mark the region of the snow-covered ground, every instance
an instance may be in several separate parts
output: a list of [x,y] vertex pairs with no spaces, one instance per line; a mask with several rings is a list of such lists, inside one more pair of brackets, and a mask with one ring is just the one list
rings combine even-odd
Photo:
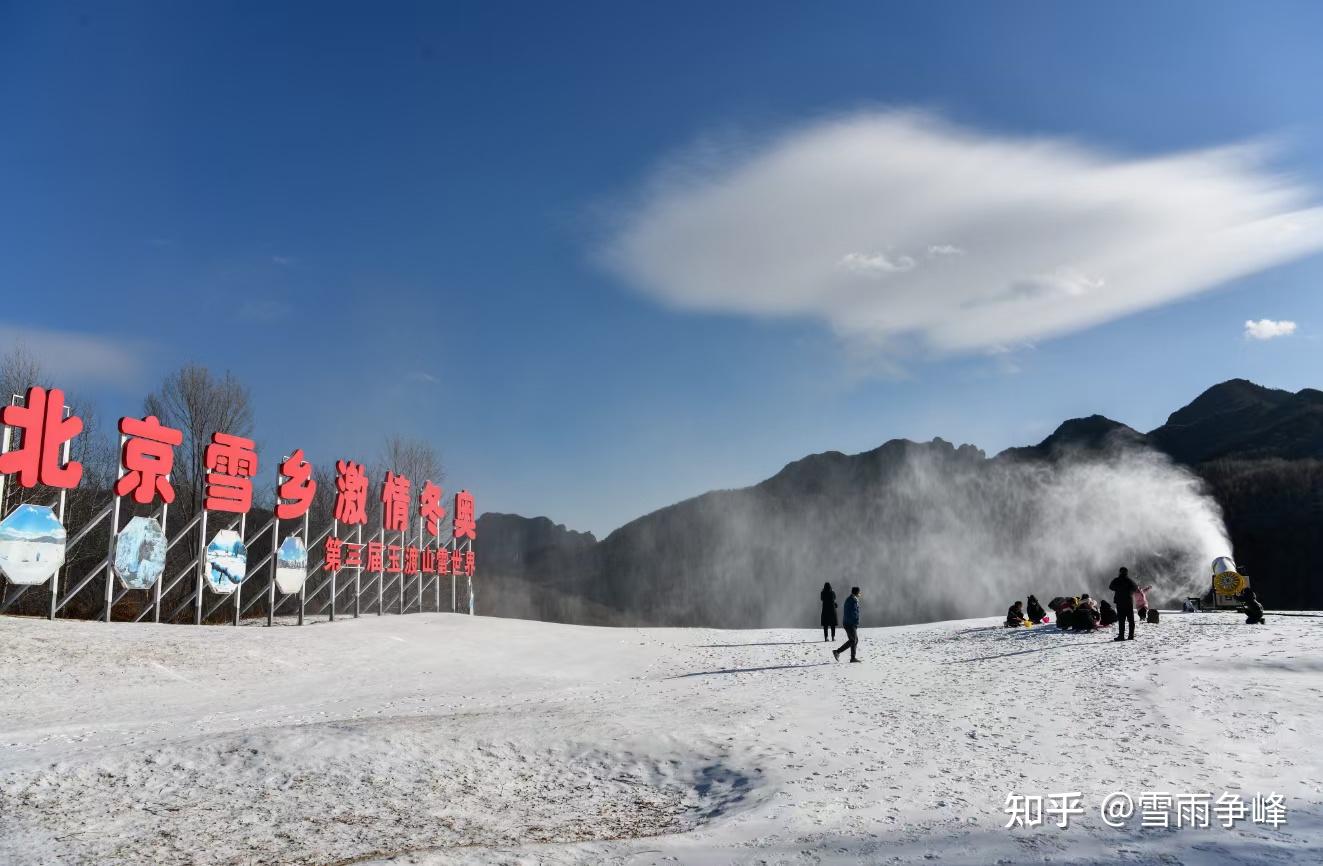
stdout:
[[[1323,619],[1271,617],[1268,626],[1250,627],[1231,614],[1168,615],[1127,644],[1045,628],[1004,631],[991,619],[862,631],[863,664],[835,663],[814,630],[606,629],[427,613],[273,629],[0,620],[0,864],[685,863],[1234,863],[1323,862]],[[1097,814],[1102,797],[1114,791],[1286,795],[1287,824],[1277,830],[1244,820],[1234,829],[1127,829],[1109,829]],[[1006,829],[1006,794],[1049,795],[1079,790],[1087,811],[1068,828]]]

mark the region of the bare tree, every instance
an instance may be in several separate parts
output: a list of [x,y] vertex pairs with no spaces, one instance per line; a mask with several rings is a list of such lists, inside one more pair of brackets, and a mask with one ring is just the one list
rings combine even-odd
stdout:
[[144,414],[155,415],[165,424],[182,431],[183,440],[174,463],[174,485],[192,515],[201,507],[203,463],[205,450],[214,432],[223,432],[250,438],[253,431],[253,414],[249,389],[227,371],[223,376],[215,376],[205,366],[189,364],[166,376],[158,390],[148,395],[144,402]]
[[[387,470],[410,479],[411,500],[415,503],[423,484],[427,481],[440,484],[444,478],[444,471],[440,457],[434,446],[425,440],[391,434],[386,439],[379,455],[370,470],[373,490],[377,491]],[[381,504],[379,495],[370,498],[369,525],[376,526],[380,524]],[[411,526],[416,529],[417,508],[412,506],[409,510]]]
[[0,360],[0,398],[4,405],[10,405],[11,395],[22,396],[28,388],[34,385],[49,385],[42,381],[43,373],[40,361],[22,344],[16,344],[11,346]]

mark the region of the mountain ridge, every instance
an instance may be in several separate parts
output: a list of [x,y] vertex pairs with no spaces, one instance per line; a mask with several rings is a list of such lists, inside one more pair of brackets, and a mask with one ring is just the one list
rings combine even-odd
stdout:
[[[479,520],[479,553],[482,572],[499,593],[502,580],[517,581],[521,601],[509,615],[575,621],[569,599],[581,597],[595,605],[594,623],[624,624],[661,598],[655,583],[704,592],[698,573],[721,576],[732,569],[758,573],[785,568],[764,545],[741,543],[754,530],[794,535],[797,520],[854,527],[843,532],[866,532],[861,516],[873,507],[861,491],[884,489],[906,479],[898,475],[914,461],[935,466],[940,478],[959,478],[987,464],[1057,462],[1071,455],[1150,448],[1196,474],[1222,509],[1238,560],[1266,573],[1257,584],[1278,605],[1323,606],[1323,589],[1304,564],[1323,558],[1323,543],[1312,539],[1315,514],[1323,517],[1323,391],[1307,388],[1294,393],[1236,378],[1210,387],[1147,434],[1099,414],[1066,420],[1038,444],[1008,448],[990,458],[978,447],[937,438],[927,443],[895,438],[855,455],[833,450],[806,455],[759,482],[742,488],[707,491],[637,517],[600,539],[545,519],[486,513]],[[689,624],[660,613],[644,621],[656,624]],[[535,598],[542,593],[557,596],[552,613]]]

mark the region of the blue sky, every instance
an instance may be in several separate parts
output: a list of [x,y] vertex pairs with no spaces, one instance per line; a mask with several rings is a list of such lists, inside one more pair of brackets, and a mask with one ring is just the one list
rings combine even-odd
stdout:
[[[452,487],[476,490],[479,509],[538,514],[601,534],[643,513],[708,489],[752,484],[808,452],[865,450],[893,437],[971,442],[990,451],[1039,440],[1064,418],[1098,411],[1146,430],[1212,383],[1236,376],[1283,388],[1320,387],[1323,258],[1310,249],[1260,255],[1262,234],[1223,231],[1286,221],[1311,233],[1323,183],[1323,7],[1313,3],[573,4],[53,4],[0,2],[0,343],[21,338],[40,353],[59,385],[91,396],[108,419],[132,412],[165,372],[189,360],[232,371],[252,386],[265,456],[302,446],[314,462],[373,456],[385,431],[428,437],[440,446]],[[855,232],[862,225],[908,227],[938,187],[945,221],[914,220],[931,238],[840,247],[841,259],[933,282],[822,286],[797,274],[799,247],[767,238]],[[808,171],[812,212],[776,171],[858,141],[884,167],[837,206]],[[1042,177],[1044,208],[1021,220],[953,221],[969,185],[946,185],[932,154],[950,152],[953,163],[997,179],[997,208]],[[994,237],[1010,268],[1047,261],[1058,245],[1105,268],[1071,270],[1073,258],[985,299],[944,295],[982,273]],[[962,231],[961,276],[944,283],[918,251]],[[1166,212],[1203,170],[1217,175],[1210,206]],[[1266,341],[1245,338],[1246,320],[1294,321],[1295,333]],[[764,234],[741,235],[756,195],[778,207]],[[896,142],[916,139],[924,183],[909,184]],[[1248,145],[1254,165],[1224,165],[1212,149]],[[920,304],[906,326],[887,302],[893,290]],[[982,319],[1002,301],[1027,304],[1023,316]],[[1205,234],[1182,233],[1188,217],[1216,213]],[[1077,205],[1076,172],[1103,191]],[[1247,218],[1237,204],[1263,193],[1268,203]],[[1017,174],[999,169],[1016,152],[1029,155]],[[1074,315],[1074,302],[1103,304],[1093,316]],[[712,189],[735,202],[713,213]],[[823,300],[868,296],[863,306]]]

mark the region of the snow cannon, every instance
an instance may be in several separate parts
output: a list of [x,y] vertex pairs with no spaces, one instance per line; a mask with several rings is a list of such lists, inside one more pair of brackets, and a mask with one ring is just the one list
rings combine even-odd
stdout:
[[1249,577],[1239,572],[1235,563],[1230,557],[1217,557],[1212,564],[1212,589],[1214,609],[1237,609],[1240,605],[1239,595],[1249,588]]

